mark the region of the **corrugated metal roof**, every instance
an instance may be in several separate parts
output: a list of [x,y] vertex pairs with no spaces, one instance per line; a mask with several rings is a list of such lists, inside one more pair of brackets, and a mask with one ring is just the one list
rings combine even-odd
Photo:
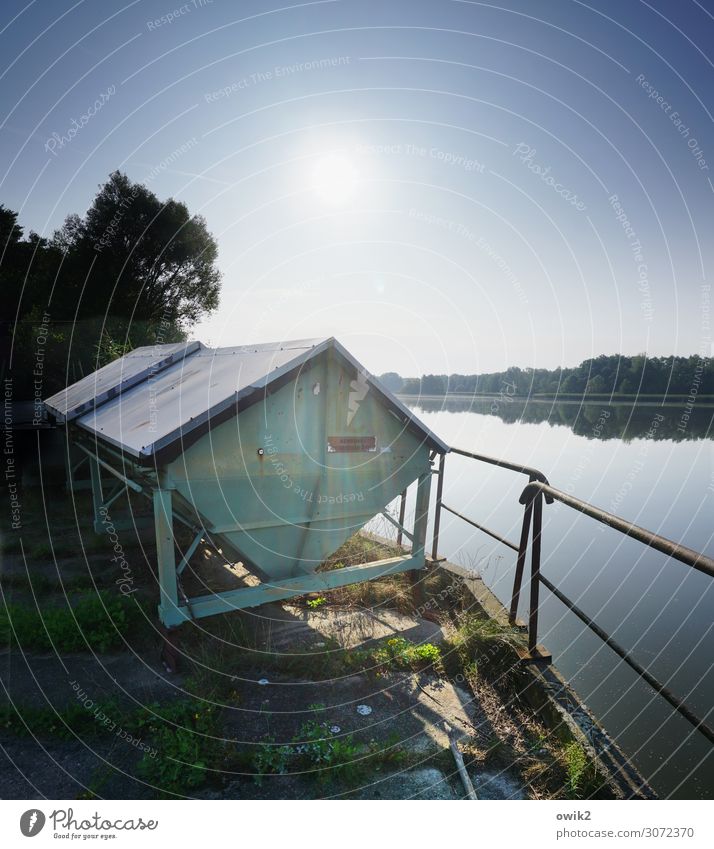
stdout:
[[[74,409],[80,401],[88,410],[76,422],[83,429],[134,457],[147,460],[161,453],[179,453],[182,442],[198,435],[236,411],[238,405],[248,405],[262,397],[266,387],[288,375],[310,359],[332,348],[366,378],[407,426],[421,433],[433,449],[448,452],[448,447],[428,429],[376,379],[371,376],[334,338],[305,340],[213,349],[194,343],[197,347],[181,356],[159,370],[148,361],[142,352],[156,349],[139,349],[113,363],[115,381],[103,378],[101,395],[87,397],[103,369],[64,391],[74,402]],[[123,376],[120,393],[107,391],[107,385],[116,382],[116,376]],[[45,402],[52,411],[62,409],[56,400],[62,393]],[[127,371],[133,376],[127,380]]]
[[72,421],[110,398],[143,381],[203,347],[199,341],[193,341],[141,347],[99,369],[54,395],[44,402],[47,409],[61,422]]
[[212,349],[203,347],[197,352],[101,405],[78,420],[80,426],[136,457],[148,457],[184,438],[191,432],[235,405],[236,401],[261,389],[269,382],[306,360],[325,340],[311,339],[298,341]]

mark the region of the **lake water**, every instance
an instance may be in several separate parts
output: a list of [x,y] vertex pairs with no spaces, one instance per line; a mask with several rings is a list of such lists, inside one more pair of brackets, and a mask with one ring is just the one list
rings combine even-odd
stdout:
[[[701,552],[714,556],[714,408],[701,407],[683,420],[684,406],[527,403],[505,399],[406,401],[426,425],[452,446],[533,466],[544,472],[553,486]],[[714,582],[705,575],[649,549],[560,504],[544,505],[542,572],[700,716],[714,721]],[[712,746],[542,586],[539,640],[552,651],[555,663],[660,795],[684,798],[714,797],[714,761]],[[523,511],[518,502],[526,477],[452,454],[447,458],[443,502],[518,544]],[[439,552],[453,561],[477,568],[502,603],[510,600],[516,554],[444,510],[442,518]],[[527,577],[521,599],[527,603]]]

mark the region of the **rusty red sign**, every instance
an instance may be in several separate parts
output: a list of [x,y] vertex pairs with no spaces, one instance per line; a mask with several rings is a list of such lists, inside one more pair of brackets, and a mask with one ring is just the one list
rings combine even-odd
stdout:
[[376,436],[329,436],[327,442],[327,447],[328,453],[346,453],[375,452],[377,448]]

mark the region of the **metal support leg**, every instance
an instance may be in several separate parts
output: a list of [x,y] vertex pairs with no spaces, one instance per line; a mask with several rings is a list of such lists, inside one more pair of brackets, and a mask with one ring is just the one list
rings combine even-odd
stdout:
[[[422,570],[426,565],[425,553],[429,507],[430,491],[432,474],[430,470],[429,472],[419,477],[417,485],[414,526],[413,531],[412,558],[419,563],[423,563]],[[415,602],[418,608],[422,603],[423,589],[420,584],[423,577],[420,573],[422,569],[415,569],[410,574]]]
[[432,554],[432,560],[436,561],[438,556],[438,550],[441,510],[442,506],[442,497],[444,476],[445,454],[441,454],[439,461],[438,479],[437,486],[436,501],[434,519]]
[[402,492],[400,498],[399,521],[399,528],[397,536],[397,546],[401,547],[403,538],[403,529],[405,518],[407,491],[406,487]]
[[70,444],[69,437],[67,433],[68,428],[65,428],[65,442],[63,456],[64,454],[65,476],[65,488],[68,493],[73,494],[74,492],[74,477],[70,454]]
[[425,556],[425,552],[429,507],[429,502],[432,472],[428,472],[418,478],[415,509],[415,516],[413,534],[412,556],[420,558]]
[[179,635],[178,628],[167,628],[162,624],[160,627],[160,632],[162,639],[161,660],[168,672],[176,674],[179,669],[179,665],[180,651],[178,643]]
[[171,616],[178,607],[178,592],[173,530],[172,503],[172,494],[170,490],[160,488],[153,490],[154,517],[160,597],[160,601],[158,610],[161,621],[165,624],[171,620]]
[[99,464],[96,460],[89,458],[93,509],[94,529],[95,533],[101,533],[103,529],[103,517],[101,511],[103,504],[103,496],[101,478],[101,470]]

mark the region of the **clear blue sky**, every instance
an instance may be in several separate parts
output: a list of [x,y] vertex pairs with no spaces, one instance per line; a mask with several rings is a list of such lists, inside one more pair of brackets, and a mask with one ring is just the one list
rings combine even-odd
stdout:
[[193,332],[211,345],[328,335],[338,336],[372,371],[396,370],[402,373],[490,371],[508,366],[569,366],[597,353],[710,353],[706,285],[712,264],[714,209],[714,2],[624,0],[477,3],[446,0],[329,0],[291,5],[215,0],[116,2],[3,2],[0,25],[0,202],[19,211],[22,226],[49,236],[68,213],[85,211],[98,187],[116,167],[204,216],[219,245],[224,281],[220,310]]

